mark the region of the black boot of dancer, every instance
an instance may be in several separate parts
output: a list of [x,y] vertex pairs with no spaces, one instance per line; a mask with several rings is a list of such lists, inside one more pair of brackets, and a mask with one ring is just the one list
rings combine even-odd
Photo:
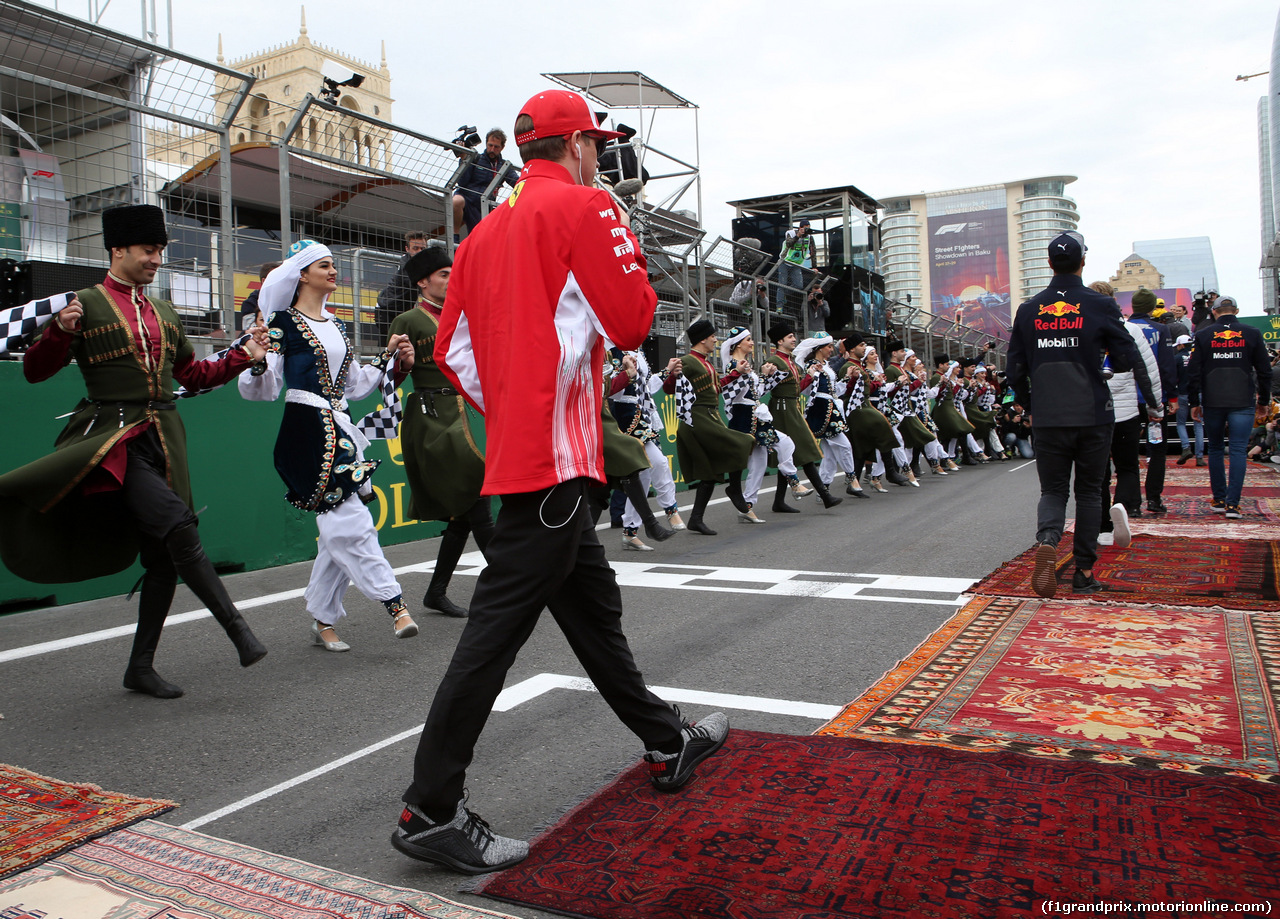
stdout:
[[695,493],[695,500],[691,515],[687,525],[689,531],[708,536],[716,536],[717,532],[706,525],[703,520],[704,511],[713,493],[715,482],[699,481]]
[[842,498],[831,495],[825,484],[821,480],[817,465],[813,463],[806,463],[803,467],[804,472],[823,503],[824,507],[829,509],[842,503]]
[[446,592],[457,564],[465,548],[468,534],[471,528],[465,517],[451,519],[442,534],[435,565],[429,585],[423,600],[423,606],[450,618],[465,618],[468,614],[468,610],[455,604],[447,597]]
[[241,667],[248,667],[266,656],[267,650],[255,636],[249,626],[236,609],[202,547],[195,524],[186,524],[173,530],[166,539],[165,543],[176,572],[221,625],[237,650]]
[[746,502],[741,489],[742,470],[728,474],[728,482],[725,487],[725,493],[737,511],[742,514],[746,514],[750,509],[750,505]]
[[780,470],[777,474],[777,485],[772,507],[774,513],[800,513],[799,509],[788,504],[785,499],[786,493],[791,484],[788,479]]
[[642,485],[638,476],[626,476],[619,481],[624,492],[640,516],[644,526],[646,534],[655,541],[664,541],[674,535],[674,530],[658,522],[653,514],[648,500],[647,491]]
[[162,544],[154,543],[149,547],[143,546],[142,559],[145,568],[139,599],[138,623],[128,666],[123,681],[124,688],[163,699],[179,698],[184,694],[182,688],[163,679],[153,668],[153,659],[176,588],[177,574]]

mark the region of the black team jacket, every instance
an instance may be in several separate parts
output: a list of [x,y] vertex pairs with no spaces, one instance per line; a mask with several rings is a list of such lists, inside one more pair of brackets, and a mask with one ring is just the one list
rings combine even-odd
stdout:
[[1252,326],[1242,325],[1235,314],[1224,314],[1214,323],[1197,332],[1194,337],[1194,345],[1188,368],[1188,397],[1190,405],[1211,408],[1240,409],[1253,406],[1264,407],[1269,405],[1272,373],[1270,359],[1261,332]]
[[1109,353],[1111,368],[1117,372],[1132,370],[1138,358],[1133,341],[1114,300],[1087,287],[1078,275],[1055,274],[1049,287],[1017,308],[1008,349],[1008,377],[1023,406],[1029,407],[1034,427],[1090,427],[1114,422],[1113,402],[1101,369],[1104,353]]

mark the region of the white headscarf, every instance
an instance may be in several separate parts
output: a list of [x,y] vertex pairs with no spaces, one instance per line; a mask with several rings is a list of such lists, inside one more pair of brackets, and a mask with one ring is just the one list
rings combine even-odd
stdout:
[[730,336],[721,343],[720,350],[721,364],[723,369],[727,372],[730,364],[731,357],[730,357],[735,346],[751,334],[750,329],[743,327],[737,327],[738,331],[735,333],[731,329]]
[[267,275],[259,291],[258,302],[264,322],[268,322],[274,312],[289,308],[296,293],[301,272],[310,265],[324,258],[332,258],[332,252],[325,246],[312,240],[300,240],[291,246],[289,258]]
[[794,350],[793,355],[797,363],[801,366],[807,364],[811,354],[819,348],[834,343],[834,339],[831,335],[823,333],[814,333],[811,337],[803,339]]

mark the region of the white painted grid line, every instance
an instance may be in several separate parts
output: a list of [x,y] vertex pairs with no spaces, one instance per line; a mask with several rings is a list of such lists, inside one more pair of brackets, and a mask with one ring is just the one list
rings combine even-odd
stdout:
[[[774,714],[780,714],[826,721],[838,714],[841,706],[807,703],[758,697],[651,686],[651,692],[668,701]],[[185,823],[181,828],[193,830],[254,805],[400,742],[420,735],[422,727],[417,726],[372,744]],[[539,674],[503,690],[494,704],[494,711],[505,712],[555,689],[596,692],[594,685],[586,678],[554,674]]]

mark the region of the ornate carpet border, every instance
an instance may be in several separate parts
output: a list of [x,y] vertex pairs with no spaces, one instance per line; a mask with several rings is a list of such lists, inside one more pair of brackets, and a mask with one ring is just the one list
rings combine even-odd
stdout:
[[[51,835],[34,843],[22,837],[36,829],[35,821],[28,821],[25,832],[11,820],[0,835],[0,880],[31,868],[94,839],[172,810],[179,805],[174,801],[141,797],[105,790],[96,784],[65,781],[9,764],[0,763],[0,816],[5,811],[6,799],[14,801],[12,807],[46,811],[49,816],[44,823]],[[70,813],[57,814],[56,799],[101,808],[104,813],[99,817],[87,817],[77,826]],[[22,794],[37,791],[47,796],[45,800],[37,801]],[[117,815],[114,819],[106,815],[109,810]]]
[[464,905],[425,891],[388,885],[149,819],[69,852],[2,885],[11,892],[60,877],[99,887],[161,907],[161,914],[187,917],[196,915],[225,919],[293,919],[516,919],[508,914]]
[[[1208,764],[1089,750],[1058,744],[995,739],[962,733],[862,724],[869,716],[914,681],[927,678],[926,672],[945,649],[994,604],[1041,604],[1046,601],[1010,597],[978,595],[969,602],[904,659],[887,672],[863,694],[843,708],[837,716],[814,731],[815,735],[835,736],[885,742],[931,746],[982,753],[1016,752],[1034,756],[1104,764],[1128,765],[1208,776],[1234,776],[1269,784],[1280,784],[1280,774]],[[1269,664],[1271,681],[1263,674],[1261,690],[1274,699],[1279,688],[1273,683],[1280,672],[1280,624],[1273,639],[1257,641],[1258,654]],[[1199,614],[1219,611],[1215,608],[1159,606],[1163,609]],[[950,671],[968,669],[978,653],[961,664],[945,666]],[[1266,615],[1247,610],[1228,610],[1246,617]],[[1153,608],[1156,604],[1123,604],[1135,608]],[[1263,713],[1251,712],[1255,719]]]

